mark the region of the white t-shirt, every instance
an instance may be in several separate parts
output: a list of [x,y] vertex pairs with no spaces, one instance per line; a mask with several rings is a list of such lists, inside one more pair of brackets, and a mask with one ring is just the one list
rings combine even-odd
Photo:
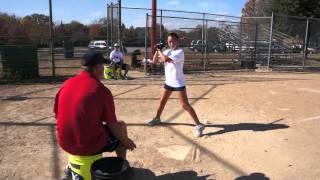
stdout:
[[117,63],[121,62],[121,59],[123,59],[123,55],[121,51],[119,51],[113,50],[110,54],[110,60],[113,62]]
[[183,70],[184,58],[184,52],[182,48],[179,48],[175,50],[168,49],[163,52],[163,54],[167,56],[171,59],[172,59],[172,62],[166,62],[164,63],[165,69],[165,82],[168,86],[175,87],[181,87],[185,86],[185,82]]

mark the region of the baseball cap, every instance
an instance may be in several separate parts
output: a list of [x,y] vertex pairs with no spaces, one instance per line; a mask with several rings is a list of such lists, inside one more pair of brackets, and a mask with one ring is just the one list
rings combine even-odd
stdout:
[[120,47],[118,43],[116,43],[115,42],[114,47]]
[[92,67],[98,64],[103,64],[105,60],[104,59],[102,54],[97,52],[92,51],[88,51],[85,55],[84,53],[83,59],[82,57],[81,65],[84,66]]

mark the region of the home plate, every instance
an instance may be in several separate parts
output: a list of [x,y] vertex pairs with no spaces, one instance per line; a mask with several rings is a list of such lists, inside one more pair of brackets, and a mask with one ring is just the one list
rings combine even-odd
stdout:
[[164,156],[168,158],[179,160],[184,160],[186,158],[192,147],[193,146],[183,145],[171,145],[173,146],[161,147],[163,148],[158,148],[158,151]]

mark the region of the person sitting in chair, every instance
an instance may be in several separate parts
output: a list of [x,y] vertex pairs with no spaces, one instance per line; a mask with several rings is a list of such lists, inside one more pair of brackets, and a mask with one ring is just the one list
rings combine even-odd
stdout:
[[128,73],[130,66],[127,64],[123,63],[123,53],[119,50],[119,46],[120,47],[118,43],[115,43],[114,46],[114,50],[110,53],[111,67],[113,71],[114,78],[117,79],[116,69],[119,68],[120,68],[125,71],[124,75],[123,76],[121,72],[120,74],[121,78],[126,79],[128,79]]

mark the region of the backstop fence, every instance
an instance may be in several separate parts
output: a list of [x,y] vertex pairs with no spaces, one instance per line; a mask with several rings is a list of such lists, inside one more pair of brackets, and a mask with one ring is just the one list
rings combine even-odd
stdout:
[[[287,16],[273,13],[270,17],[240,17],[217,14],[158,9],[157,14],[157,42],[166,42],[166,37],[169,32],[177,32],[181,38],[180,45],[185,50],[185,71],[194,71],[225,70],[252,69],[261,67],[274,69],[281,68],[320,68],[320,19],[314,18]],[[15,72],[22,68],[26,71],[38,71],[40,76],[64,75],[73,75],[79,72],[81,58],[86,51],[91,50],[101,51],[107,59],[114,43],[119,43],[125,55],[125,61],[137,69],[149,73],[158,73],[163,71],[162,65],[152,65],[147,62],[152,57],[150,45],[151,23],[151,9],[143,8],[123,7],[118,3],[108,3],[105,13],[99,14],[94,22],[81,22],[80,18],[67,24],[58,19],[54,19],[52,36],[49,32],[49,17],[41,14],[35,14],[20,18],[0,12],[0,67],[2,74],[6,74],[8,70],[10,75],[16,76]],[[16,52],[24,52],[24,56],[28,56],[30,60],[26,60],[20,55],[15,56]],[[50,53],[50,42],[54,48]],[[27,50],[32,52],[25,54]],[[27,65],[32,62],[32,66]]]

